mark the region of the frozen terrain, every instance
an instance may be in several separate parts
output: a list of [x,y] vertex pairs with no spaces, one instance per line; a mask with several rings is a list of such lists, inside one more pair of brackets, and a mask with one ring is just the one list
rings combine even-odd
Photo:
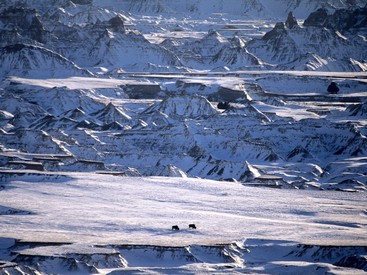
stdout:
[[[366,191],[366,93],[365,72],[334,73],[296,71],[239,71],[225,74],[214,73],[138,74],[115,78],[72,77],[68,78],[38,79],[10,77],[3,81],[4,89],[0,108],[4,110],[1,160],[4,168],[21,169],[28,166],[27,162],[37,162],[39,170],[58,171],[113,171],[131,175],[197,177],[285,188],[357,191]],[[335,79],[343,92],[335,95],[330,95],[319,89],[326,88],[331,79]],[[217,101],[230,101],[230,107],[226,109],[218,108]]]
[[[201,274],[236,273],[265,274],[361,274],[367,271],[366,225],[367,221],[367,6],[363,0],[280,1],[192,0],[179,1],[159,0],[64,0],[60,1],[10,0],[0,3],[0,274]],[[328,89],[332,81],[339,91]],[[174,225],[180,226],[180,231],[172,230]],[[188,224],[195,224],[197,229],[190,229]]]
[[[29,266],[45,273],[86,273],[119,274],[119,271],[171,273],[221,272],[248,273],[276,273],[284,267],[291,272],[328,272],[344,274],[349,272],[355,274],[367,268],[365,259],[366,251],[367,203],[362,193],[356,193],[266,189],[245,186],[241,184],[197,179],[164,178],[160,177],[135,178],[89,173],[53,173],[20,171],[13,181],[3,184],[0,193],[0,229],[2,233],[0,252],[4,260],[16,263],[18,267]],[[171,231],[173,225],[179,225],[180,231]],[[197,229],[189,229],[188,224],[195,224]]]

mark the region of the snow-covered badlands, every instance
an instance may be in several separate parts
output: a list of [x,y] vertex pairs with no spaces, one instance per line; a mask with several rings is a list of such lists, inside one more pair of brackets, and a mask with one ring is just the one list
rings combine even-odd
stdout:
[[0,2],[0,274],[345,274],[362,274],[367,272],[367,8],[365,0],[250,0],[118,0],[8,0]]

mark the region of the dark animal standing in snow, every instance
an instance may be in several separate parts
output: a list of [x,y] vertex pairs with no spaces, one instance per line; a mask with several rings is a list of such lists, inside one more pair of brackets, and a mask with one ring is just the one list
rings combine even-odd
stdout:
[[194,224],[189,224],[189,228],[192,229],[196,229],[196,225]]
[[339,92],[339,88],[335,82],[331,82],[331,83],[328,87],[327,89],[328,93],[333,94],[337,94]]
[[177,225],[173,225],[175,226],[172,226],[172,230],[179,230],[179,227]]

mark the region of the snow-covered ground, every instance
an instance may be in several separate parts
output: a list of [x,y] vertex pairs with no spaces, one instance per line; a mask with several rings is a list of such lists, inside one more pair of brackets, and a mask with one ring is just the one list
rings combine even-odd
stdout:
[[[367,7],[363,0],[344,1],[338,0],[277,1],[197,0],[174,1],[164,0],[66,0],[60,1],[8,0],[0,5],[0,274],[243,274],[359,274],[367,271],[367,201],[365,196],[367,188]],[[332,81],[340,90],[332,94],[326,90]],[[171,230],[176,224],[181,230]]]
[[[36,173],[32,176],[25,176],[4,185],[5,189],[0,192],[2,206],[1,225],[2,236],[37,242],[47,241],[99,243],[106,244],[157,244],[174,246],[194,244],[211,244],[228,243],[245,238],[254,238],[292,241],[307,244],[330,245],[366,245],[367,238],[364,234],[367,224],[365,195],[357,193],[304,191],[268,189],[246,186],[239,183],[220,182],[198,179],[165,178],[161,177],[134,178],[84,173],[73,173],[48,178]],[[19,215],[6,215],[6,207],[20,211]],[[173,233],[171,229],[171,225],[179,225],[182,230]],[[198,230],[189,230],[188,225],[192,223],[196,224]]]
[[[187,265],[196,263],[196,271],[210,272],[218,269],[221,263],[223,271],[256,271],[258,267],[270,265],[272,261],[283,259],[281,265],[289,265],[292,271],[305,270],[306,266],[333,263],[344,256],[349,255],[351,247],[365,247],[367,243],[366,231],[367,225],[367,202],[363,193],[354,193],[268,189],[247,186],[239,183],[221,182],[199,179],[166,178],[160,177],[133,178],[91,173],[28,173],[24,171],[18,177],[1,185],[0,198],[0,229],[1,233],[0,252],[10,261],[13,257],[12,252],[25,263],[25,254],[30,264],[32,257],[57,257],[74,254],[87,255],[116,253],[120,248],[125,269],[141,267],[150,268],[175,266],[178,270],[195,269]],[[44,271],[52,272],[63,266],[47,266],[45,259],[40,265]],[[325,249],[319,256],[319,263],[307,250],[311,248],[315,251]],[[106,261],[95,259],[94,267],[108,266]],[[338,256],[326,258],[335,249],[340,250]],[[178,225],[180,230],[172,231],[172,225]],[[189,229],[189,224],[195,224],[197,229]],[[109,268],[122,267],[116,263]],[[188,255],[195,256],[196,260],[190,259]],[[10,239],[21,240],[16,243]],[[286,257],[292,251],[294,255]]]

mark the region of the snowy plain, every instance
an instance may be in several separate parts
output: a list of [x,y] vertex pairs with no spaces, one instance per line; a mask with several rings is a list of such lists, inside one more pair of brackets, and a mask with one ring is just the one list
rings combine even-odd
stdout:
[[[267,189],[245,186],[239,183],[218,182],[210,180],[154,177],[148,178],[128,178],[109,175],[101,175],[85,173],[71,173],[51,181],[41,175],[25,177],[26,181],[14,181],[0,194],[2,203],[12,208],[35,213],[27,215],[2,216],[1,229],[3,236],[23,239],[36,242],[49,241],[114,244],[119,243],[129,244],[180,245],[229,243],[234,240],[239,240],[243,237],[292,241],[307,244],[330,245],[366,245],[367,237],[364,233],[367,225],[365,194],[357,193],[327,192]],[[184,230],[177,232],[171,231],[171,225],[178,225]],[[189,230],[188,225],[192,223],[196,224],[198,230]]]
[[[99,273],[106,274],[115,270],[149,273],[153,272],[174,274],[178,272],[186,274],[221,272],[248,273],[278,273],[277,268],[288,267],[290,272],[315,272],[319,269],[337,274],[357,274],[362,271],[329,265],[349,254],[348,249],[359,247],[354,253],[362,253],[367,243],[366,231],[367,225],[367,204],[364,194],[356,193],[269,189],[247,186],[241,184],[189,178],[166,178],[160,177],[134,178],[88,173],[74,173],[28,172],[7,184],[0,194],[0,200],[3,205],[0,209],[1,254],[10,261],[11,256],[7,249],[13,247],[18,254],[29,257],[44,257],[54,259],[63,255],[115,255],[120,248],[123,265],[111,264],[106,260],[99,260]],[[64,273],[62,260],[54,266],[45,260],[39,260],[39,271]],[[172,225],[179,225],[180,231],[172,231]],[[73,272],[85,274],[81,267]],[[196,224],[196,229],[189,229],[188,224]],[[319,259],[314,264],[316,251]],[[190,260],[186,254],[196,258]]]

